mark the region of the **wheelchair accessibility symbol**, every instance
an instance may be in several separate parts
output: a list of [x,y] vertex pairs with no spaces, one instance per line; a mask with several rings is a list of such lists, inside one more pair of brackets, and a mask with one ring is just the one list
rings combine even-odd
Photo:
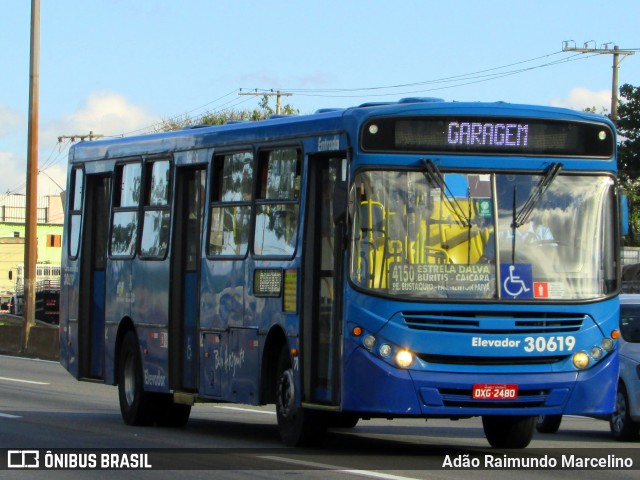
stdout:
[[501,284],[502,296],[508,298],[533,298],[533,285],[532,268],[530,264],[501,264],[500,268],[501,278]]

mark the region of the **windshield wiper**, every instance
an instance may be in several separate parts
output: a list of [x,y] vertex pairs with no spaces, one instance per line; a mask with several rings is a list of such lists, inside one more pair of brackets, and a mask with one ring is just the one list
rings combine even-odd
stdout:
[[515,264],[516,240],[516,229],[527,223],[536,205],[541,197],[547,190],[563,167],[561,163],[555,162],[550,165],[539,183],[531,192],[529,196],[521,208],[516,214],[517,191],[517,187],[514,186],[513,199],[511,232],[512,246],[512,264]]
[[[550,186],[563,166],[561,163],[555,162],[550,165],[544,176],[534,190],[533,189],[526,201],[521,208],[517,215],[514,215],[513,222],[513,226],[514,230],[526,223],[540,198]],[[515,212],[515,193],[514,195],[514,214]]]
[[421,161],[425,169],[424,174],[433,186],[439,187],[447,204],[454,214],[454,218],[459,226],[471,229],[471,222],[469,217],[465,213],[461,205],[459,204],[444,180],[444,177],[439,169],[431,159],[422,159]]

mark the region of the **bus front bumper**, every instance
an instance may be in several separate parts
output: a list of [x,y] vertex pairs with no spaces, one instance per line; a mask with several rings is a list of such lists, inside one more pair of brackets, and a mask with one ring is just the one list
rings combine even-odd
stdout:
[[[614,410],[618,370],[618,356],[616,351],[591,368],[583,371],[532,373],[483,373],[437,372],[397,369],[372,356],[364,349],[355,349],[346,364],[343,382],[343,410],[366,412],[372,415],[435,417],[458,417],[484,415],[549,415],[570,414],[590,416],[608,415]],[[517,385],[517,397],[512,399],[480,400],[472,398],[473,385]]]

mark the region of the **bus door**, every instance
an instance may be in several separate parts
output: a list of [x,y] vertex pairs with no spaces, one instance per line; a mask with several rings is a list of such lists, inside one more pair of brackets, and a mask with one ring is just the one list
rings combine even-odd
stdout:
[[173,238],[171,250],[171,268],[169,338],[170,374],[170,386],[174,389],[196,390],[198,386],[198,347],[200,272],[201,242],[205,200],[206,166],[178,167],[177,172]]
[[340,367],[342,311],[341,313],[342,269],[342,239],[341,223],[335,224],[333,203],[336,180],[346,166],[346,155],[333,154],[332,156],[323,155],[311,156],[309,160],[308,221],[305,231],[304,244],[304,262],[302,315],[303,389],[305,402],[327,405],[340,405]]
[[102,379],[104,372],[105,336],[105,305],[106,265],[109,222],[104,220],[110,218],[110,200],[111,180],[109,176],[87,175],[86,180],[86,189],[84,215],[84,222],[81,243],[81,258],[79,290],[79,340],[80,376],[86,378]]

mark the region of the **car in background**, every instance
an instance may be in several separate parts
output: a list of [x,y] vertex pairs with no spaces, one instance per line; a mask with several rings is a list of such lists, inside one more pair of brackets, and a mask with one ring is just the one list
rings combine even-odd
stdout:
[[[620,331],[619,346],[620,368],[615,410],[608,418],[612,435],[619,440],[635,440],[639,438],[640,428],[640,294],[621,294],[620,299]],[[539,433],[555,433],[559,429],[562,419],[562,415],[547,415],[538,417],[536,428]]]
[[640,294],[624,294],[620,296],[621,302],[620,328],[621,336],[619,340],[620,369],[616,405],[615,410],[609,421],[612,434],[617,438],[623,440],[630,440],[638,438],[640,427]]

